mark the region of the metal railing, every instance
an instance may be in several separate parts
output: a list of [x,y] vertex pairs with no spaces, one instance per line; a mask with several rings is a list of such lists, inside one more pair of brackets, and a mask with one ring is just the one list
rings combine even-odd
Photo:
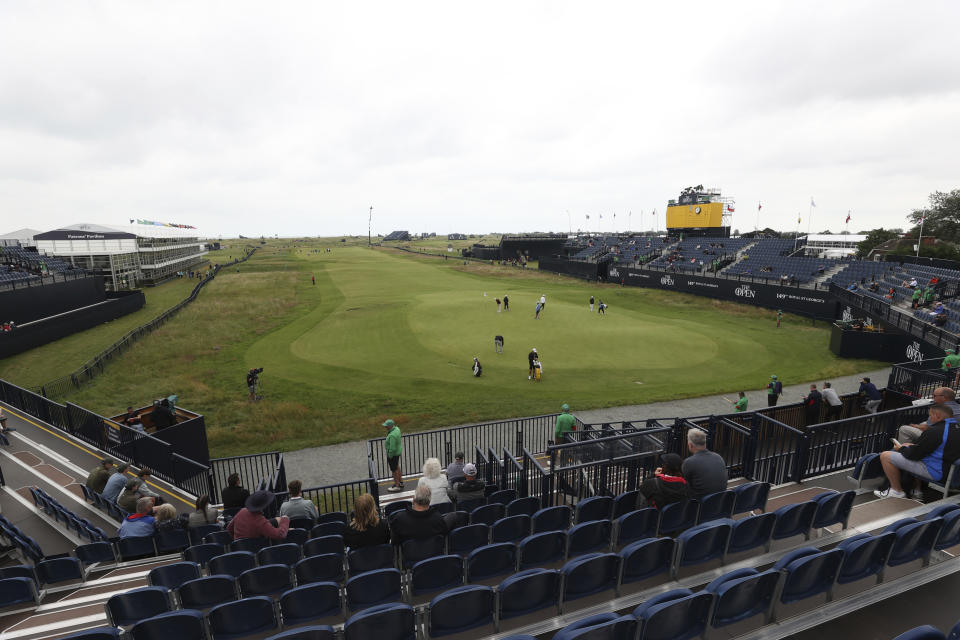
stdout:
[[941,368],[943,358],[936,358],[907,363],[893,365],[887,384],[887,388],[912,398],[921,398],[931,396],[935,388],[943,386],[950,387],[956,390],[960,387],[960,378],[955,371],[946,371]]
[[[264,481],[270,484],[275,483],[274,478],[282,464],[282,454],[278,451],[273,452],[211,459],[209,464],[211,475],[211,491],[210,498],[213,503],[221,502],[222,490],[228,486],[228,479],[231,474],[238,473],[241,485],[252,491]],[[283,483],[280,490],[285,490],[286,479],[284,475]]]

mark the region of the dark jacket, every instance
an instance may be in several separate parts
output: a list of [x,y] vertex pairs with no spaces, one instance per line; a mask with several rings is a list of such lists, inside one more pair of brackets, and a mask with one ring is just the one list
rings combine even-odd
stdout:
[[688,486],[684,478],[679,476],[659,475],[658,476],[644,480],[639,490],[649,506],[661,508],[668,504],[685,500],[690,497]]
[[222,491],[222,500],[224,509],[237,508],[245,507],[245,503],[250,494],[250,491],[240,486],[229,486]]
[[351,549],[355,549],[390,543],[390,531],[385,519],[381,518],[376,525],[363,531],[359,531],[350,526],[346,530],[343,537],[345,546]]
[[437,510],[430,508],[424,511],[417,511],[409,507],[402,512],[395,516],[391,523],[393,535],[392,541],[394,545],[399,545],[407,540],[428,538],[435,535],[447,535],[448,527],[442,516]]
[[485,493],[485,481],[476,478],[473,480],[464,480],[454,485],[452,498],[456,501],[471,500],[469,499],[483,498]]
[[[951,419],[933,424],[923,431],[916,443],[911,446],[900,447],[899,451],[905,459],[924,462],[935,481],[945,480],[951,466],[960,456],[960,424]],[[943,442],[945,425],[949,425],[946,443]]]
[[859,393],[864,395],[869,400],[881,400],[882,396],[875,386],[872,382],[861,382],[859,389]]
[[817,390],[815,389],[810,391],[808,395],[804,399],[804,404],[805,408],[808,412],[813,413],[819,410],[822,400],[822,394]]

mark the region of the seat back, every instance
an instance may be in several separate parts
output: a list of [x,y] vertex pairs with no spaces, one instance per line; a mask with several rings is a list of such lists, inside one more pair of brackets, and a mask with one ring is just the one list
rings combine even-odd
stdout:
[[621,559],[621,583],[629,583],[643,580],[662,573],[667,573],[672,569],[676,541],[669,537],[659,538],[652,537],[633,542],[618,552]]
[[347,608],[351,611],[355,611],[372,606],[392,602],[398,602],[402,600],[401,585],[401,572],[396,569],[377,569],[349,578],[346,584],[346,600]]
[[788,538],[798,535],[804,535],[808,540],[813,520],[818,504],[810,501],[788,505],[778,508],[774,513],[776,517],[776,522],[771,535],[772,539],[776,540]]
[[540,568],[535,568],[522,571],[511,576],[502,581],[495,590],[499,593],[498,604],[498,619],[505,619],[522,615],[550,607],[556,607],[559,614],[559,606],[561,577],[559,571]]
[[401,545],[401,565],[403,569],[408,570],[412,568],[414,564],[427,558],[439,556],[444,554],[445,541],[443,535],[436,535],[426,538],[405,540]]
[[224,546],[214,543],[204,543],[188,547],[183,553],[184,559],[198,564],[202,567],[206,567],[211,559],[224,554]]
[[620,563],[620,558],[617,554],[609,553],[595,553],[581,556],[568,561],[561,570],[564,577],[564,585],[562,598],[563,602],[579,598],[610,589],[615,588],[618,582]]
[[522,515],[507,516],[495,522],[491,528],[492,542],[517,542],[529,535],[531,528],[531,516],[520,514]]
[[465,556],[475,549],[488,544],[490,540],[490,529],[489,525],[483,524],[474,524],[461,527],[450,532],[449,537],[449,552]]
[[811,528],[817,529],[826,527],[835,524],[841,524],[845,530],[856,494],[855,490],[850,490],[842,493],[834,492],[826,492],[814,497],[812,501],[818,504]]
[[125,560],[138,557],[155,555],[154,536],[132,536],[130,537],[120,538],[117,544],[118,553],[121,560]]
[[786,564],[783,568],[785,575],[780,601],[785,604],[830,591],[836,579],[843,557],[843,552],[840,548],[824,552],[816,552],[796,559]]
[[494,619],[494,592],[491,587],[476,585],[465,585],[447,591],[433,598],[428,608],[426,624],[429,637],[441,637],[492,624]]
[[678,547],[678,555],[677,566],[688,566],[702,563],[718,558],[722,558],[726,552],[734,521],[730,519],[722,519],[705,523],[687,530],[680,534],[677,539]]
[[305,558],[298,562],[294,567],[297,583],[302,585],[317,582],[342,582],[344,578],[344,569],[343,556],[336,554],[322,554]]
[[634,640],[637,633],[637,619],[631,615],[622,616],[615,613],[605,613],[586,617],[576,621],[566,626],[553,636],[553,640]]
[[658,509],[650,507],[625,513],[617,518],[614,524],[613,541],[615,547],[621,547],[636,541],[657,535],[660,513]]
[[848,477],[853,484],[858,488],[862,488],[868,483],[873,480],[878,480],[885,477],[883,472],[879,454],[877,453],[870,453],[860,458],[857,462],[853,470]]
[[238,581],[242,598],[265,595],[275,595],[292,588],[291,570],[289,566],[282,564],[268,564],[248,570],[240,574]]
[[606,496],[593,496],[580,501],[576,506],[576,513],[575,522],[578,524],[592,521],[603,520],[609,520],[611,516],[614,502],[613,498]]
[[[678,594],[689,590],[682,589],[656,596],[636,609],[634,615],[640,627],[640,638],[651,637],[651,631],[655,631],[655,638],[690,638],[704,634],[714,597],[712,593],[702,591],[695,594]],[[678,597],[668,597],[676,592]]]
[[564,505],[543,508],[534,514],[532,519],[533,533],[539,533],[549,531],[565,530],[569,528],[571,520],[571,511],[569,507]]
[[334,521],[321,523],[314,526],[310,529],[310,537],[313,538],[328,536],[343,536],[347,529],[347,524],[338,520]]
[[368,608],[350,617],[344,626],[344,640],[368,640],[373,637],[379,640],[416,640],[416,616],[413,608],[405,604],[385,604]]
[[664,535],[684,530],[695,525],[697,521],[699,507],[699,503],[694,500],[686,500],[665,505],[661,510],[659,526],[659,531],[660,535]]
[[342,555],[345,553],[344,541],[342,536],[334,535],[329,536],[323,536],[309,539],[303,546],[303,555],[308,556],[335,553]]
[[926,564],[943,524],[943,518],[934,518],[918,522],[905,519],[892,524],[884,531],[894,531],[896,536],[888,560],[888,566],[896,566],[922,558]]
[[46,559],[36,564],[36,571],[38,579],[42,585],[47,585],[76,580],[83,580],[85,575],[82,564],[76,557],[67,557]]
[[211,575],[182,583],[177,590],[177,597],[184,609],[205,609],[220,604],[236,600],[238,596],[235,577],[227,575]]
[[282,623],[285,627],[312,622],[333,616],[339,616],[342,612],[342,604],[339,585],[333,582],[317,582],[300,586],[286,591],[280,596],[279,603]]
[[401,500],[388,503],[388,504],[383,507],[384,515],[389,518],[393,514],[397,512],[402,511],[409,507],[412,507],[412,501],[408,500]]
[[330,512],[320,514],[315,524],[322,524],[330,522],[340,522],[346,525],[349,523],[349,517],[346,512],[338,511]]
[[836,581],[841,584],[853,582],[872,575],[878,575],[884,568],[893,543],[896,537],[894,532],[887,532],[877,535],[861,534],[843,541],[837,547],[843,551],[844,555]]
[[168,528],[164,527],[156,529],[156,548],[159,554],[163,554],[175,552],[179,552],[190,546],[190,540],[188,532],[182,528]]
[[207,524],[189,527],[187,530],[191,545],[197,545],[203,543],[204,537],[211,533],[217,532],[222,530],[222,527],[218,524]]
[[246,551],[255,554],[264,548],[270,546],[270,539],[263,537],[259,537],[257,538],[243,538],[237,539],[230,543],[229,548],[231,552],[241,552]]
[[300,546],[292,543],[285,543],[264,548],[257,552],[256,557],[258,565],[275,564],[283,564],[291,567],[301,560],[302,555]]
[[548,531],[541,533],[535,533],[521,540],[518,545],[518,565],[521,570],[530,567],[540,566],[561,560],[565,557],[566,549],[566,534],[562,531]]
[[75,552],[77,557],[85,567],[97,563],[112,563],[116,561],[113,545],[108,542],[101,541],[77,546]]
[[513,489],[506,489],[502,490],[496,491],[487,496],[487,500],[488,504],[499,503],[506,505],[517,499],[517,491]]
[[639,490],[625,491],[614,498],[613,510],[611,515],[611,519],[615,520],[626,514],[637,510],[637,506],[640,494]]
[[567,531],[567,557],[608,549],[610,545],[611,530],[612,526],[610,520],[596,520],[576,524]]
[[506,504],[505,517],[517,515],[527,515],[532,517],[541,507],[541,503],[539,498],[534,496],[518,498]]
[[167,589],[160,587],[142,587],[111,596],[106,602],[106,611],[109,622],[113,626],[129,626],[143,619],[169,611],[172,608]]
[[210,559],[209,563],[209,571],[211,575],[219,574],[224,575],[230,575],[237,578],[244,572],[248,570],[253,569],[256,565],[255,557],[253,553],[248,551],[239,551],[223,554]]
[[251,635],[265,632],[277,628],[277,622],[272,599],[264,596],[256,596],[219,605],[211,609],[208,614],[210,629],[213,638]]
[[479,506],[471,512],[470,519],[471,524],[483,523],[492,526],[492,524],[503,517],[505,510],[505,505],[501,503],[493,503]]
[[940,550],[949,548],[960,544],[960,509],[956,509],[948,512],[942,516],[943,524],[933,549]]
[[514,572],[516,565],[516,546],[509,543],[495,543],[476,549],[467,556],[466,563],[466,570],[467,582],[472,582]]
[[204,618],[201,612],[193,610],[179,610],[160,614],[140,621],[131,628],[131,635],[134,640],[165,640],[169,638],[176,638],[180,640],[205,640],[206,636]]
[[734,521],[727,552],[728,554],[744,552],[761,546],[768,549],[777,519],[775,513],[763,513]]
[[736,623],[759,614],[765,614],[765,623],[769,620],[777,585],[782,575],[779,571],[769,570],[761,573],[754,569],[741,569],[722,576],[709,584],[704,590],[714,594],[715,598],[714,609],[711,621],[712,627],[720,627]]
[[20,576],[18,577],[8,577],[0,579],[0,607],[8,607],[18,604],[27,603],[38,604],[37,585],[33,578]]
[[150,570],[148,577],[148,581],[151,586],[158,586],[173,590],[178,588],[184,583],[190,580],[194,580],[201,577],[200,568],[198,564],[193,562],[180,562],[162,566]]
[[699,498],[700,505],[698,517],[698,522],[702,523],[724,518],[731,518],[735,506],[736,494],[732,489],[719,492],[709,494]]
[[395,561],[395,552],[393,546],[389,544],[382,544],[353,550],[347,555],[347,560],[350,574],[354,575],[373,570],[393,568]]
[[770,483],[762,482],[751,482],[735,487],[733,490],[736,495],[733,514],[738,514],[753,511],[765,511],[770,487]]
[[413,565],[411,572],[410,588],[413,595],[419,595],[451,588],[463,585],[464,576],[464,559],[458,555],[442,555],[423,560]]

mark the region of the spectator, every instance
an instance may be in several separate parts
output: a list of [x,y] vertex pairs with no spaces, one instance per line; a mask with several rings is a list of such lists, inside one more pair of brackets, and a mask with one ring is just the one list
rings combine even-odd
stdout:
[[555,427],[554,440],[555,444],[563,444],[566,439],[566,434],[572,431],[576,430],[576,418],[571,414],[569,405],[565,403],[561,407],[561,413],[557,418]]
[[437,510],[430,508],[431,496],[431,490],[429,486],[421,484],[416,487],[412,505],[396,515],[391,524],[393,535],[392,540],[394,545],[401,545],[405,540],[427,538],[437,535],[446,535],[448,528],[441,514]]
[[876,497],[907,497],[901,482],[901,472],[906,471],[914,477],[914,486],[910,496],[916,499],[922,498],[920,487],[921,481],[941,481],[945,478],[950,467],[960,456],[960,426],[953,418],[953,412],[951,408],[941,404],[930,406],[927,422],[930,426],[923,432],[915,444],[894,445],[894,450],[881,452],[880,459],[884,472],[890,484],[889,489],[875,491]]
[[782,392],[782,384],[778,379],[776,375],[771,375],[770,380],[766,388],[768,396],[768,406],[772,407],[777,405],[778,399]]
[[280,506],[280,515],[289,517],[291,519],[309,519],[315,522],[319,516],[317,508],[311,500],[306,500],[301,496],[302,484],[300,480],[292,480],[288,485],[289,498]]
[[195,510],[188,515],[188,526],[193,527],[217,523],[218,513],[217,509],[209,505],[209,495],[205,495],[198,497],[195,504]]
[[452,487],[455,483],[463,480],[465,476],[463,471],[464,465],[464,454],[462,451],[458,451],[455,455],[455,460],[446,468],[446,473],[448,484]]
[[472,372],[474,377],[480,377],[482,374],[482,367],[477,357],[474,357],[474,361],[472,367]]
[[865,401],[864,408],[870,413],[877,413],[878,408],[882,400],[882,396],[875,386],[871,382],[869,377],[862,377],[859,389],[859,394]]
[[476,466],[472,463],[466,463],[463,468],[465,479],[453,486],[453,496],[455,501],[459,502],[466,500],[485,497],[485,482],[476,478],[477,472]]
[[918,309],[921,301],[922,293],[919,288],[914,288],[911,298],[911,309]]
[[240,478],[237,473],[233,473],[228,478],[228,486],[222,492],[221,498],[224,509],[231,509],[242,508],[250,495],[250,491],[240,485]]
[[127,481],[126,472],[130,465],[124,462],[116,467],[116,472],[110,476],[100,496],[110,502],[115,502],[125,486]]
[[[951,387],[939,387],[934,390],[933,395],[933,402],[950,408],[953,412],[953,416],[960,417],[960,405],[955,401],[956,393]],[[913,443],[917,442],[923,432],[931,426],[928,420],[918,424],[914,424],[904,425],[899,428],[897,439],[903,444]]]
[[945,356],[942,361],[941,366],[941,371],[948,372],[960,368],[960,356],[956,355],[953,349],[947,349],[945,352]]
[[137,491],[138,483],[136,478],[129,478],[126,483],[124,490],[117,499],[116,503],[119,508],[129,513],[135,512],[137,507],[138,500],[142,497]]
[[687,431],[687,448],[691,455],[685,459],[682,465],[682,474],[688,485],[692,497],[698,497],[725,490],[727,486],[727,472],[725,462],[719,454],[706,449],[706,432],[695,428]]
[[148,486],[148,478],[152,477],[152,472],[149,468],[145,467],[140,469],[135,479],[138,483],[138,487],[137,490],[142,496],[154,498],[157,503],[162,503],[161,497]]
[[135,537],[153,536],[155,532],[155,519],[153,515],[154,508],[152,499],[145,497],[139,499],[136,503],[135,512],[127,516],[122,523],[117,534],[120,538]]
[[141,421],[139,414],[136,412],[132,406],[128,406],[125,414],[121,421],[121,423],[125,425],[130,426],[135,423],[140,423]]
[[689,498],[689,488],[686,481],[682,475],[682,466],[683,462],[679,455],[671,453],[661,455],[661,466],[655,472],[655,477],[644,480],[639,488],[642,503],[639,508],[649,506],[661,508],[668,504],[681,501]]
[[157,532],[164,531],[170,532],[184,529],[184,524],[181,518],[179,518],[175,508],[170,504],[164,504],[156,507],[155,512],[155,525]]
[[428,458],[423,465],[423,475],[418,482],[418,486],[428,486],[431,490],[431,506],[438,504],[451,502],[448,493],[449,485],[447,480],[441,474],[441,468],[440,461],[436,458]]
[[382,426],[388,430],[384,443],[389,467],[392,472],[394,483],[391,487],[387,487],[389,492],[398,492],[403,490],[403,486],[402,470],[400,464],[400,457],[402,453],[402,435],[400,429],[391,418],[384,422]]
[[811,384],[809,393],[805,396],[803,400],[805,416],[805,425],[810,426],[818,423],[819,421],[822,399],[822,395],[818,390],[816,384]]
[[386,521],[378,516],[374,500],[370,494],[362,494],[354,500],[354,512],[353,517],[344,535],[344,543],[350,550],[390,543],[390,531]]
[[832,387],[831,382],[824,382],[821,394],[828,406],[826,419],[828,422],[840,419],[843,407],[842,402],[837,393]]
[[102,493],[110,476],[110,471],[114,464],[111,458],[103,458],[100,462],[90,473],[86,481],[86,486],[93,491],[97,493]]
[[748,407],[748,401],[743,390],[738,393],[738,400],[734,404],[735,412],[746,412]]
[[264,516],[262,512],[272,504],[274,499],[274,494],[265,490],[255,492],[248,497],[244,506],[230,522],[226,529],[235,539],[264,537],[274,540],[285,539],[288,531],[290,519],[286,516],[280,516],[275,525]]

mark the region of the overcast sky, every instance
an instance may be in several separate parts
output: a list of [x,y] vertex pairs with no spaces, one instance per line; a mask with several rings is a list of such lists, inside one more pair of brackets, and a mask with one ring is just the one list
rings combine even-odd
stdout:
[[461,232],[652,228],[654,208],[661,229],[666,202],[688,185],[718,186],[737,202],[732,226],[745,231],[759,224],[785,230],[806,229],[813,197],[812,230],[843,230],[848,209],[853,211],[849,230],[906,226],[905,215],[935,190],[960,189],[960,57],[956,37],[960,2],[546,2],[346,2],[340,3],[0,1],[0,233],[27,226],[44,230],[77,222],[126,224],[131,217],[190,224],[213,236],[365,234],[371,204],[374,234],[395,230]]

